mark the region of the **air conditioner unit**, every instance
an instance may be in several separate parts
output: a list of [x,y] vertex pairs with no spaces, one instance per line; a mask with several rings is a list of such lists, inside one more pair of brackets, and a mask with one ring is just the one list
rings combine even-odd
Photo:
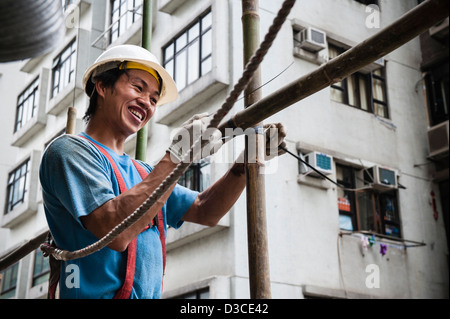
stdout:
[[435,25],[429,29],[430,36],[441,40],[446,38],[448,37],[449,29],[449,17],[446,18],[439,23]]
[[[332,156],[318,152],[314,151],[305,155],[304,158],[307,163],[313,167],[318,171],[325,175],[329,175],[333,173],[332,158]],[[321,175],[311,169],[304,175],[308,175],[319,176]]]
[[429,155],[430,158],[439,158],[448,155],[449,149],[449,121],[446,121],[430,128],[429,127],[428,133]]
[[309,27],[300,31],[294,36],[295,40],[295,46],[302,49],[313,52],[317,52],[322,50],[326,48],[326,33],[320,30],[313,28]]
[[394,189],[398,188],[397,177],[397,172],[394,170],[376,165],[370,168],[364,170],[364,183],[369,185],[378,190],[385,190]]
[[369,73],[381,68],[385,66],[385,62],[384,58],[381,58],[363,67],[360,71],[364,73]]

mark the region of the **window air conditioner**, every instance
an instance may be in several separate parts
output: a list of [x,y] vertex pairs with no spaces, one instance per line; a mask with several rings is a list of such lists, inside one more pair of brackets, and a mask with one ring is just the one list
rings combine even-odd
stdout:
[[444,39],[448,37],[449,29],[449,17],[446,18],[439,23],[435,25],[429,29],[430,36],[440,40]]
[[[309,153],[304,156],[306,162],[320,172],[325,175],[329,175],[333,173],[332,162],[332,156],[314,151],[314,152]],[[321,176],[318,173],[311,169],[309,169],[309,170],[305,175]]]
[[295,40],[295,46],[311,52],[317,52],[322,50],[326,48],[326,33],[320,30],[313,28],[309,27],[300,31],[294,36]]
[[370,168],[364,170],[364,183],[371,185],[374,189],[381,190],[395,189],[398,188],[397,178],[397,174],[395,170],[385,168],[377,165]]
[[428,133],[429,157],[437,159],[446,155],[448,155],[449,149],[449,121],[446,121],[430,128],[429,127]]

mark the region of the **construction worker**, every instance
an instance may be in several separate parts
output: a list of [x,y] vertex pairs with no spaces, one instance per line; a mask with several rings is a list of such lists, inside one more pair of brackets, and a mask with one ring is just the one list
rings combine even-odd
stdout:
[[[86,247],[104,236],[140,206],[173,170],[182,158],[180,140],[175,138],[162,159],[154,167],[142,162],[132,160],[124,151],[124,144],[127,138],[145,126],[160,105],[173,101],[178,97],[175,82],[153,55],[141,47],[130,45],[120,45],[105,51],[86,72],[83,79],[83,84],[90,101],[85,117],[87,124],[85,131],[78,135],[63,135],[49,145],[43,155],[40,172],[45,212],[50,231],[58,248],[73,251]],[[165,260],[165,233],[167,225],[177,229],[186,221],[209,226],[215,225],[232,207],[246,185],[243,163],[234,163],[229,171],[209,188],[200,193],[190,190],[175,183],[146,213],[140,220],[123,232],[106,247],[86,257],[62,262],[59,275],[60,298],[160,298]],[[216,130],[207,135],[200,147],[208,152],[201,151],[197,159],[214,153],[222,144],[221,134]],[[210,118],[205,114],[195,115],[180,128],[192,135],[196,129],[204,134]],[[285,134],[282,125],[277,124],[279,134],[273,137],[281,144]]]

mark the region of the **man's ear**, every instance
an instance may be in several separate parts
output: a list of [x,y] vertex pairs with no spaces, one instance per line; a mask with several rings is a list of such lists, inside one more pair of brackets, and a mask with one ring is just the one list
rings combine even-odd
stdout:
[[95,88],[99,96],[102,96],[100,97],[105,98],[106,89],[106,85],[105,87],[102,81],[96,81],[95,86]]

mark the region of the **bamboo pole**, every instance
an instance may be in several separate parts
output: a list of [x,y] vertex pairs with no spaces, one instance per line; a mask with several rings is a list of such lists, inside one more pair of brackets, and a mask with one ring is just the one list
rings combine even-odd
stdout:
[[66,134],[75,134],[76,122],[77,109],[74,107],[69,107],[68,110],[67,115],[66,130]]
[[[152,0],[143,0],[143,12],[142,35],[142,47],[150,51],[151,46],[152,30]],[[136,153],[135,158],[142,161],[146,160],[147,147],[148,133],[148,122],[144,127],[137,132],[136,147]]]
[[[267,299],[271,297],[267,234],[266,219],[265,194],[265,183],[264,174],[260,171],[264,168],[256,164],[263,161],[265,146],[264,136],[260,134],[256,134],[246,138],[246,158],[248,158],[248,153],[256,151],[257,163],[249,163],[246,160],[246,170],[247,224],[249,274],[250,288],[250,297],[253,299]],[[259,47],[260,39],[260,18],[258,12],[259,4],[259,0],[242,0],[242,16],[244,51],[244,65],[246,65]],[[244,92],[246,107],[259,101],[262,97],[261,90],[256,90],[261,84],[261,74],[260,69],[258,69]],[[254,124],[256,126],[263,126],[262,122]]]
[[[308,74],[292,82],[286,86],[234,115],[232,119],[234,126],[244,129],[251,127],[274,114],[329,86],[342,80],[367,65],[388,54],[429,29],[449,15],[449,0],[428,0],[414,8],[393,23],[366,40]],[[229,122],[225,121],[218,127],[223,133],[228,126]]]
[[20,260],[35,250],[45,241],[48,236],[49,231],[44,231],[35,237],[22,244],[21,246],[7,253],[0,258],[0,271],[2,271]]

